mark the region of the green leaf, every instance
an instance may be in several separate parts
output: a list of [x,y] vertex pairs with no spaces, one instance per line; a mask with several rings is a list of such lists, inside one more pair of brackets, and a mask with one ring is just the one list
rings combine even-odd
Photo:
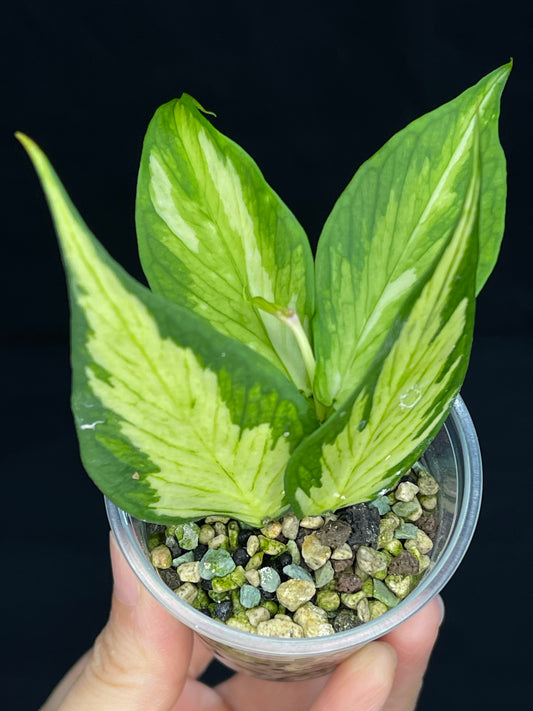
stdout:
[[318,245],[316,261],[317,312],[313,325],[317,364],[315,393],[320,402],[337,410],[364,376],[386,339],[399,310],[418,288],[420,280],[448,240],[462,208],[460,196],[464,195],[470,178],[470,151],[474,126],[478,124],[481,156],[480,253],[477,270],[477,292],[482,287],[496,260],[503,232],[506,186],[505,159],[498,138],[499,99],[511,67],[507,65],[493,72],[455,99],[415,121],[397,134],[362,166],[339,199],[326,223]]
[[471,177],[455,228],[425,274],[418,279],[416,290],[403,305],[392,326],[387,339],[364,379],[338,411],[318,430],[301,444],[293,454],[286,473],[286,493],[296,513],[302,515],[316,514],[370,499],[393,484],[416,460],[427,447],[446,417],[463,381],[469,355],[473,331],[475,292],[474,274],[477,266],[478,240],[477,224],[481,177],[477,151],[468,161]]
[[256,164],[241,148],[217,131],[201,113],[193,97],[184,95],[159,108],[151,121],[145,139],[138,181],[136,219],[141,261],[152,290],[179,304],[197,312],[220,332],[238,339],[291,377],[299,389],[310,393],[311,388],[299,348],[291,331],[272,315],[253,307],[252,298],[259,297],[297,312],[307,334],[314,308],[312,255],[307,237],[293,215],[265,181]]
[[256,526],[266,517],[275,517],[285,509],[283,474],[292,450],[317,424],[308,402],[282,373],[260,356],[233,339],[219,333],[203,319],[142,287],[117,265],[87,229],[43,153],[29,138],[19,135],[33,162],[42,182],[57,229],[68,278],[72,317],[73,409],[84,465],[97,486],[117,504],[140,518],[159,522],[192,519],[215,513],[233,516]]

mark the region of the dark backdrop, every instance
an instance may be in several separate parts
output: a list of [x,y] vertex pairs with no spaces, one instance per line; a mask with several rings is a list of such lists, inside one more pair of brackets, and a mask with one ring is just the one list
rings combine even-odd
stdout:
[[113,254],[132,273],[141,279],[134,238],[133,208],[136,174],[142,139],[149,118],[157,106],[187,90],[219,115],[215,124],[248,150],[315,241],[332,204],[359,164],[409,121],[452,97],[513,56],[516,63],[504,96],[500,134],[510,162],[507,232],[499,264],[478,302],[477,334],[463,394],[479,431],[486,471],[486,493],[479,527],[466,559],[444,592],[448,614],[430,667],[420,709],[519,707],[527,696],[529,661],[519,657],[519,641],[531,633],[528,545],[531,536],[526,485],[531,467],[529,449],[532,341],[530,138],[532,85],[532,12],[527,3],[508,2],[494,10],[485,2],[418,0],[404,3],[310,2],[108,2],[77,3],[22,0],[1,12],[2,108],[0,119],[4,219],[2,273],[2,395],[4,401],[2,495],[6,520],[1,601],[8,640],[0,690],[10,709],[36,709],[68,666],[89,646],[106,619],[110,588],[106,524],[101,497],[82,470],[69,411],[68,318],[64,279],[48,213],[33,171],[12,134],[17,128],[30,134],[46,150],[88,224]]

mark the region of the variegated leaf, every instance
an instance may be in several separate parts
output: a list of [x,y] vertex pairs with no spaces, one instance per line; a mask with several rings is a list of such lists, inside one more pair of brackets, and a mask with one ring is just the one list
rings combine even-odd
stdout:
[[294,335],[272,315],[253,307],[252,298],[258,297],[294,310],[308,332],[313,311],[313,263],[308,239],[296,219],[266,182],[254,161],[241,148],[217,131],[201,113],[193,98],[184,94],[181,99],[169,102],[158,109],[146,133],[138,183],[136,219],[141,260],[152,290],[200,314],[222,333],[232,336],[262,355],[293,380],[299,389],[310,393],[311,388]]
[[413,122],[397,134],[361,167],[338,201],[326,223],[318,245],[316,261],[317,313],[313,325],[317,361],[315,391],[318,400],[334,410],[338,408],[361,381],[386,339],[397,313],[418,289],[420,280],[447,242],[461,210],[461,198],[469,181],[470,149],[474,124],[479,127],[482,174],[480,212],[480,253],[477,270],[477,292],[481,287],[495,264],[503,231],[506,185],[505,159],[498,138],[499,100],[511,66],[507,65],[493,72],[455,99]]
[[68,278],[72,313],[73,408],[84,466],[99,488],[117,504],[140,518],[161,522],[191,519],[214,513],[230,515],[257,526],[266,517],[276,517],[285,507],[283,474],[293,448],[317,425],[307,401],[278,369],[239,342],[221,334],[200,317],[152,293],[132,279],[109,256],[84,225],[43,153],[28,137],[20,136],[40,176],[57,228]]
[[455,228],[425,274],[418,281],[417,291],[405,302],[392,327],[387,340],[361,384],[326,423],[300,445],[291,458],[286,476],[286,491],[294,510],[300,514],[316,514],[373,498],[380,490],[393,484],[420,456],[443,423],[462,384],[469,356],[473,327],[475,296],[474,274],[477,262],[477,222],[480,187],[479,161],[470,155],[469,167],[471,178]]

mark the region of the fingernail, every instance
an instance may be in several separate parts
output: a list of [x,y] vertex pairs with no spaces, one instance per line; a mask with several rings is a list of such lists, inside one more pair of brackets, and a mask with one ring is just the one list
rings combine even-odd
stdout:
[[440,610],[441,615],[439,625],[441,625],[444,619],[445,615],[445,605],[443,600],[441,596],[437,594],[437,600],[439,604]]
[[124,604],[130,606],[135,606],[139,600],[140,590],[140,583],[124,558],[120,550],[112,533],[111,532],[110,539],[111,562],[114,582],[114,595]]

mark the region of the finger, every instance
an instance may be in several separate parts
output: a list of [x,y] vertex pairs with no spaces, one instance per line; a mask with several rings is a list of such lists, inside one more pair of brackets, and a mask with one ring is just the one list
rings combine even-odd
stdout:
[[184,685],[192,649],[192,633],[163,609],[140,584],[119,551],[112,538],[111,555],[115,583],[110,618],[89,654],[87,663],[62,702],[51,701],[50,710],[71,711],[133,711],[149,709],[153,711],[169,711],[175,703]]
[[[234,711],[233,706],[228,706],[223,698],[213,689],[194,679],[189,678],[186,683],[178,701],[172,708],[171,711]],[[248,711],[251,705],[248,705]]]
[[256,679],[240,673],[215,687],[218,693],[234,711],[248,711],[252,708],[256,711],[282,711],[286,709],[292,711],[307,711],[320,693],[330,677],[322,677],[304,681],[290,682],[279,682]]
[[441,598],[437,597],[409,620],[383,638],[396,649],[398,660],[396,678],[388,701],[383,711],[411,711],[415,708],[416,702],[422,686],[424,674],[443,618],[444,608]]
[[88,662],[90,652],[86,652],[73,666],[56,686],[45,704],[41,707],[40,711],[54,711],[59,708],[61,704],[69,692],[84,670]]
[[387,643],[380,641],[371,643],[356,652],[341,664],[332,675],[319,697],[311,707],[311,711],[334,711],[346,709],[353,711],[381,711],[384,707],[393,685],[396,663],[396,655],[394,649]]
[[195,678],[201,676],[208,666],[213,658],[213,653],[197,635],[193,635],[193,649],[188,673],[191,678]]

